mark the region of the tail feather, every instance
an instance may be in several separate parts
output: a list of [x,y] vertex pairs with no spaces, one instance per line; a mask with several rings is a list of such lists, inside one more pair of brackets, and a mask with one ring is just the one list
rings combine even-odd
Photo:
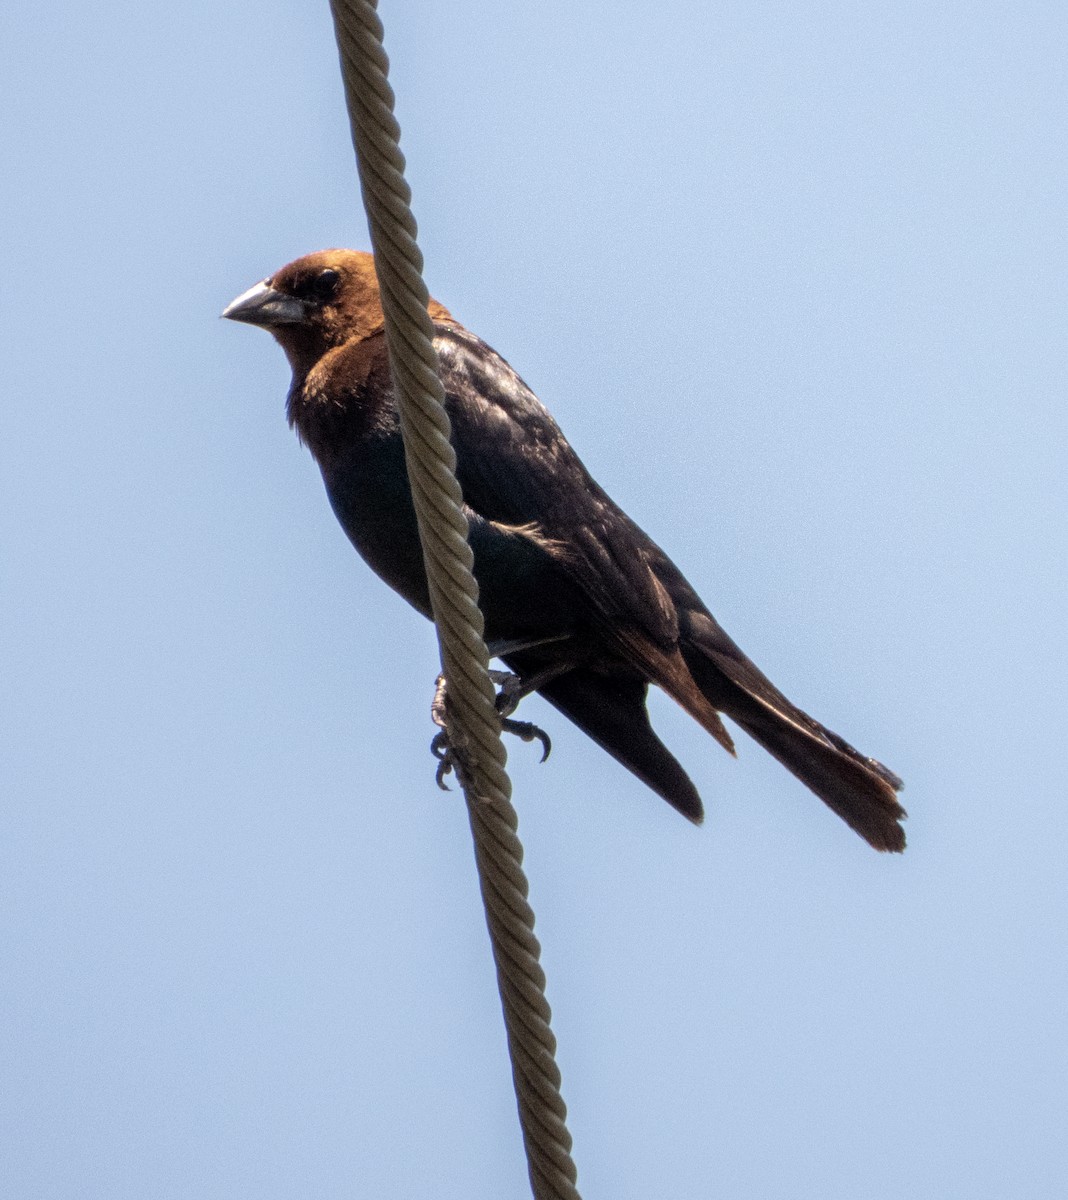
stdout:
[[862,756],[844,741],[809,718],[803,723],[753,697],[746,696],[726,711],[741,727],[818,796],[852,828],[877,850],[899,852],[904,850],[906,842],[904,831],[899,823],[907,814],[896,798],[901,781],[876,760]]
[[895,796],[903,782],[880,762],[864,755],[787,700],[717,626],[715,643],[708,637],[682,644],[682,653],[696,682],[708,700],[749,734],[877,850],[899,852],[905,849],[905,834],[899,823],[908,815]]

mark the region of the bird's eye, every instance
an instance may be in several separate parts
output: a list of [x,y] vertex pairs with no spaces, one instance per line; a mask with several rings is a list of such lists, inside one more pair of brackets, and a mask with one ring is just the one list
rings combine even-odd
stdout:
[[331,268],[326,268],[318,273],[312,281],[311,290],[316,299],[322,302],[329,300],[335,294],[340,277],[339,272]]

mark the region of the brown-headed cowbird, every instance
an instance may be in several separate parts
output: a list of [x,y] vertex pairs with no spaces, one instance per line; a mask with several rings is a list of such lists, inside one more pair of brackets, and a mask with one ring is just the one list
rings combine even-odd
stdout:
[[[701,801],[685,771],[652,730],[646,709],[647,685],[658,684],[731,753],[734,745],[718,714],[728,715],[878,850],[903,850],[898,777],[791,704],[725,634],[675,564],[594,482],[550,414],[503,359],[434,301],[429,303],[474,557],[489,650],[658,794],[696,823],[704,816]],[[268,329],[283,347],[293,371],[287,417],[321,468],[330,502],[348,538],[375,572],[425,616],[430,616],[429,596],[404,460],[373,258],[365,253],[332,249],[300,258],[237,298],[222,315]]]

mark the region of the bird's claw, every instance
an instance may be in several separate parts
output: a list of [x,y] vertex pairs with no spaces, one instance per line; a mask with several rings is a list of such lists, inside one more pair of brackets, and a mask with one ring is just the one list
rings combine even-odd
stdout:
[[511,734],[528,743],[538,740],[543,748],[540,762],[545,762],[551,753],[552,745],[549,735],[534,723],[510,719],[519,702],[527,693],[519,676],[511,672],[490,671],[492,681],[500,687],[496,697],[496,706],[501,719],[502,732]]
[[438,787],[445,792],[451,790],[445,782],[445,778],[454,770],[454,763],[445,732],[441,730],[432,740],[430,748],[432,753],[439,763],[435,773],[435,781]]
[[445,782],[448,775],[455,772],[461,787],[465,786],[465,778],[470,778],[470,770],[466,763],[464,754],[457,748],[448,743],[447,736],[444,732],[436,735],[431,744],[431,751],[439,761],[435,774],[435,782],[440,789],[447,792],[451,790]]
[[540,741],[542,748],[542,754],[539,763],[545,762],[551,753],[552,745],[549,735],[542,729],[533,723],[513,720],[506,717],[502,717],[501,725],[502,731],[515,735],[523,741],[529,743],[536,740]]
[[451,756],[447,754],[442,756],[438,766],[435,772],[435,780],[436,784],[440,790],[447,792],[452,791],[445,781],[448,774],[452,772],[454,768],[454,764]]
[[[539,741],[542,748],[541,762],[545,762],[551,753],[552,745],[549,735],[534,723],[510,719],[525,693],[520,677],[510,672],[490,670],[490,678],[499,688],[496,698],[496,707],[501,719],[501,731],[516,736],[525,743]],[[445,782],[446,777],[455,770],[462,783],[462,756],[450,743],[448,735],[447,708],[447,689],[444,674],[437,677],[430,717],[439,728],[431,743],[431,753],[439,760],[434,780],[442,790],[450,790]]]

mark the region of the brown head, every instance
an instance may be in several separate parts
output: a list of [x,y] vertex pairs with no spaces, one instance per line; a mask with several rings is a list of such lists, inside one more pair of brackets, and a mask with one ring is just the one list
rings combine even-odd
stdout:
[[[302,379],[327,352],[342,345],[363,342],[384,330],[384,319],[372,255],[340,248],[313,253],[293,261],[234,300],[221,316],[267,328],[282,346],[297,378]],[[430,302],[429,311],[436,320],[450,320],[448,312],[434,300]]]

